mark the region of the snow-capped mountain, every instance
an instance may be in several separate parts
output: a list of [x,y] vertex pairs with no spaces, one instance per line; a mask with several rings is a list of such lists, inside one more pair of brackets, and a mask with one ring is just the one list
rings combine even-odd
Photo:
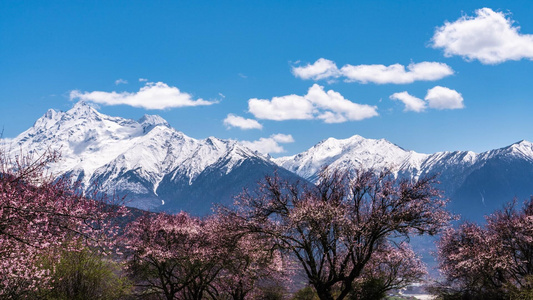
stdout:
[[316,181],[319,172],[323,166],[328,166],[335,169],[347,169],[360,168],[367,169],[372,168],[376,169],[391,168],[414,167],[418,169],[425,156],[424,154],[419,154],[412,151],[407,151],[383,139],[378,140],[366,139],[357,135],[355,135],[349,138],[340,140],[332,137],[322,141],[305,152],[292,156],[278,158],[273,160],[279,165],[311,181]]
[[347,139],[340,139],[329,138],[319,143],[306,151],[296,155],[273,159],[277,164],[313,182],[317,180],[318,173],[323,166],[329,166],[336,169],[377,169],[390,168],[398,177],[416,178],[426,175],[438,174],[438,178],[441,183],[439,187],[451,201],[450,208],[467,218],[480,219],[483,215],[491,212],[495,209],[501,208],[502,204],[516,197],[520,200],[528,199],[533,193],[533,144],[527,141],[521,141],[510,146],[481,153],[476,153],[469,151],[439,152],[432,154],[423,154],[405,150],[389,141],[368,139],[356,135]]
[[235,141],[211,137],[201,140],[194,139],[174,129],[160,116],[146,115],[136,121],[102,114],[86,103],[80,102],[66,112],[50,110],[35,122],[33,126],[12,140],[1,140],[2,147],[12,156],[22,153],[40,153],[47,150],[59,150],[62,155],[61,161],[50,166],[52,173],[57,176],[68,176],[81,182],[83,187],[90,193],[98,186],[98,191],[127,195],[131,205],[142,209],[174,211],[184,209],[200,215],[209,212],[212,203],[230,203],[233,197],[245,187],[254,187],[264,176],[277,170],[278,175],[291,180],[303,178],[312,182],[317,181],[317,174],[323,166],[344,169],[392,169],[396,176],[410,178],[436,174],[441,182],[439,188],[452,200],[449,208],[467,217],[478,219],[515,197],[522,201],[533,194],[533,143],[522,141],[506,147],[481,153],[468,151],[440,152],[432,154],[423,154],[406,150],[386,140],[366,139],[357,135],[347,139],[326,139],[306,151],[296,155],[274,159],[251,150]]
[[[50,170],[56,176],[70,176],[74,180],[79,180],[85,189],[90,192],[98,186],[98,191],[123,195],[127,194],[132,206],[145,209],[174,211],[184,209],[199,213],[208,212],[213,202],[229,203],[234,195],[241,191],[243,187],[255,184],[266,174],[270,174],[276,169],[280,169],[268,157],[245,147],[235,141],[219,139],[212,137],[202,140],[193,139],[174,129],[161,117],[147,114],[137,121],[103,114],[84,102],[79,102],[71,109],[65,112],[50,110],[35,122],[34,126],[10,141],[9,150],[12,156],[22,153],[40,153],[48,149],[61,151],[61,160],[51,166]],[[297,177],[284,170],[280,170],[282,176]]]

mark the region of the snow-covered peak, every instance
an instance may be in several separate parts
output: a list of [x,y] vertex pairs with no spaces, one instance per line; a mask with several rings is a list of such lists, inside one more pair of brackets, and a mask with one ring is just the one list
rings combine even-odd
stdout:
[[414,158],[414,153],[407,151],[388,141],[383,139],[378,140],[372,139],[366,139],[358,135],[345,139],[341,139],[329,138],[322,141],[308,150],[299,154],[292,156],[279,158],[274,160],[277,164],[307,179],[313,180],[322,167],[327,166],[338,168],[353,169],[354,167],[366,169],[380,169],[386,167],[398,168],[403,165],[406,160],[413,159],[419,162],[420,158]]
[[357,151],[363,148],[371,152],[378,152],[385,149],[393,149],[396,151],[406,152],[402,148],[384,139],[367,139],[359,135],[355,135],[345,139],[337,139],[331,137],[320,142],[316,145],[310,149],[315,149],[316,152],[330,157],[336,155],[335,153],[345,152],[350,151]]
[[204,141],[206,145],[210,147],[214,150],[220,150],[218,149],[226,148],[230,142],[231,141],[227,141],[216,138],[217,137],[209,137],[204,140]]
[[43,117],[43,118],[50,119],[56,119],[57,115],[61,113],[53,109],[49,109],[45,114]]
[[140,118],[137,122],[141,124],[144,133],[145,133],[151,130],[155,127],[160,126],[160,125],[165,127],[170,128],[170,126],[168,122],[164,119],[158,115],[149,115],[145,114],[144,116]]
[[272,157],[268,154],[264,154],[256,150],[253,150],[247,147],[236,141],[231,141],[232,143],[231,149],[230,153],[234,153],[240,157],[242,158],[257,157],[261,158],[264,160],[268,161],[272,161]]
[[486,155],[490,156],[490,157],[502,155],[507,156],[524,158],[533,161],[533,143],[525,140],[520,141],[512,144],[506,147],[490,151],[488,151]]
[[140,123],[147,126],[151,126],[156,127],[154,126],[162,125],[168,127],[170,127],[169,123],[164,119],[158,115],[148,115],[146,114],[138,120],[138,123]]
[[34,123],[33,127],[49,128],[54,125],[57,121],[59,121],[64,113],[65,112],[59,112],[53,109],[49,109],[45,114]]
[[[134,170],[156,186],[165,174],[179,168],[191,181],[206,168],[229,154],[235,145],[235,141],[227,141],[212,137],[202,140],[193,139],[170,127],[167,121],[156,115],[145,115],[137,121],[116,117],[112,117],[101,113],[87,103],[80,101],[66,112],[50,110],[29,129],[9,142],[13,148],[25,152],[33,151],[40,152],[50,149],[61,151],[62,161],[54,166],[52,172],[59,175],[64,173],[83,174],[83,183],[88,184],[93,176],[112,173],[117,176],[128,170]],[[244,150],[240,152],[252,156],[251,150]],[[236,155],[234,160],[243,159],[242,155]]]
[[520,150],[526,150],[528,151],[532,149],[533,147],[533,143],[530,142],[525,140],[521,140],[521,141],[515,143],[509,146],[513,149]]
[[[352,144],[357,143],[359,143],[366,140],[370,140],[372,139],[367,139],[361,136],[356,134],[348,138],[339,140],[337,141],[341,141],[343,142]],[[332,139],[331,137],[330,139]]]
[[75,118],[86,118],[97,117],[101,116],[99,112],[93,107],[89,104],[84,101],[79,101],[69,110],[64,114],[71,116]]

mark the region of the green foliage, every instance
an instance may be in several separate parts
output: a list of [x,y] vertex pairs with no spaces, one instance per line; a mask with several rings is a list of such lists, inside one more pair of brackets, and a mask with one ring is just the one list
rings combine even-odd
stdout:
[[513,300],[526,300],[533,299],[533,275],[529,275],[525,277],[524,282],[522,285],[522,287],[518,288],[512,285],[508,285],[509,293],[509,298]]
[[310,286],[307,286],[303,288],[296,292],[291,300],[319,300],[319,298],[314,289]]
[[283,285],[273,282],[272,283],[264,285],[259,288],[260,290],[259,295],[256,296],[255,299],[260,300],[281,300],[285,299],[285,295],[287,292],[286,288]]
[[531,289],[522,289],[515,291],[511,292],[510,297],[510,299],[515,300],[528,300],[533,299],[533,290]]
[[387,287],[383,279],[379,278],[370,278],[365,280],[360,284],[350,296],[349,300],[369,300],[384,299],[386,296]]
[[104,300],[109,299],[124,299],[130,294],[131,284],[125,277],[121,276],[121,271],[120,264],[112,261],[99,254],[84,248],[76,251],[63,251],[60,261],[53,266],[52,280],[53,280],[50,291],[42,292],[44,299],[65,300],[73,300],[96,299]]

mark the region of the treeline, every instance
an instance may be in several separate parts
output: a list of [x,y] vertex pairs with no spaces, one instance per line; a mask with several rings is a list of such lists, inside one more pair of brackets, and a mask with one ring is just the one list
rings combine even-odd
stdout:
[[413,235],[443,233],[439,245],[440,266],[447,280],[433,286],[433,291],[445,299],[494,299],[530,297],[533,267],[531,263],[533,236],[533,205],[530,201],[523,211],[516,211],[512,206],[490,217],[487,227],[466,223],[456,229],[449,228],[450,215],[445,208],[447,202],[435,187],[435,177],[422,178],[415,181],[397,179],[389,172],[358,171],[346,172],[324,169],[317,185],[285,181],[276,176],[266,177],[256,190],[242,192],[231,207],[217,207],[212,215],[202,218],[194,217],[184,212],[172,215],[164,213],[147,213],[135,218],[123,205],[122,199],[88,197],[66,179],[55,180],[45,174],[46,166],[57,159],[56,153],[47,153],[39,158],[10,161],[0,154],[0,299],[333,299],[383,299],[389,291],[423,280],[426,273],[425,267],[406,242]]

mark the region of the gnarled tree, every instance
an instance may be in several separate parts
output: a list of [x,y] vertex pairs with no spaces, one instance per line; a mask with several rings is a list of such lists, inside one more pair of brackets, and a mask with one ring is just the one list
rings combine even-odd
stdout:
[[270,239],[275,246],[295,258],[303,269],[310,283],[315,289],[320,299],[344,299],[356,290],[357,280],[365,277],[365,267],[371,263],[378,264],[373,258],[378,258],[380,247],[392,238],[407,237],[412,234],[435,234],[448,223],[450,216],[445,210],[446,200],[442,199],[433,185],[435,181],[433,177],[416,180],[397,180],[389,171],[378,173],[371,170],[350,172],[332,171],[325,169],[321,174],[317,186],[286,182],[277,177],[267,177],[256,193],[244,192],[236,202],[237,210],[226,210],[226,214],[230,215],[240,223],[242,233]]
[[217,214],[214,218],[216,228],[214,232],[217,241],[219,251],[223,251],[222,260],[223,267],[216,281],[217,295],[220,299],[231,299],[235,300],[256,299],[265,299],[265,290],[271,290],[272,286],[283,287],[287,287],[291,281],[292,271],[289,261],[283,260],[279,249],[275,249],[271,243],[270,239],[261,239],[256,236],[250,235],[242,235],[240,230],[241,226],[236,219],[228,218],[224,215]]

